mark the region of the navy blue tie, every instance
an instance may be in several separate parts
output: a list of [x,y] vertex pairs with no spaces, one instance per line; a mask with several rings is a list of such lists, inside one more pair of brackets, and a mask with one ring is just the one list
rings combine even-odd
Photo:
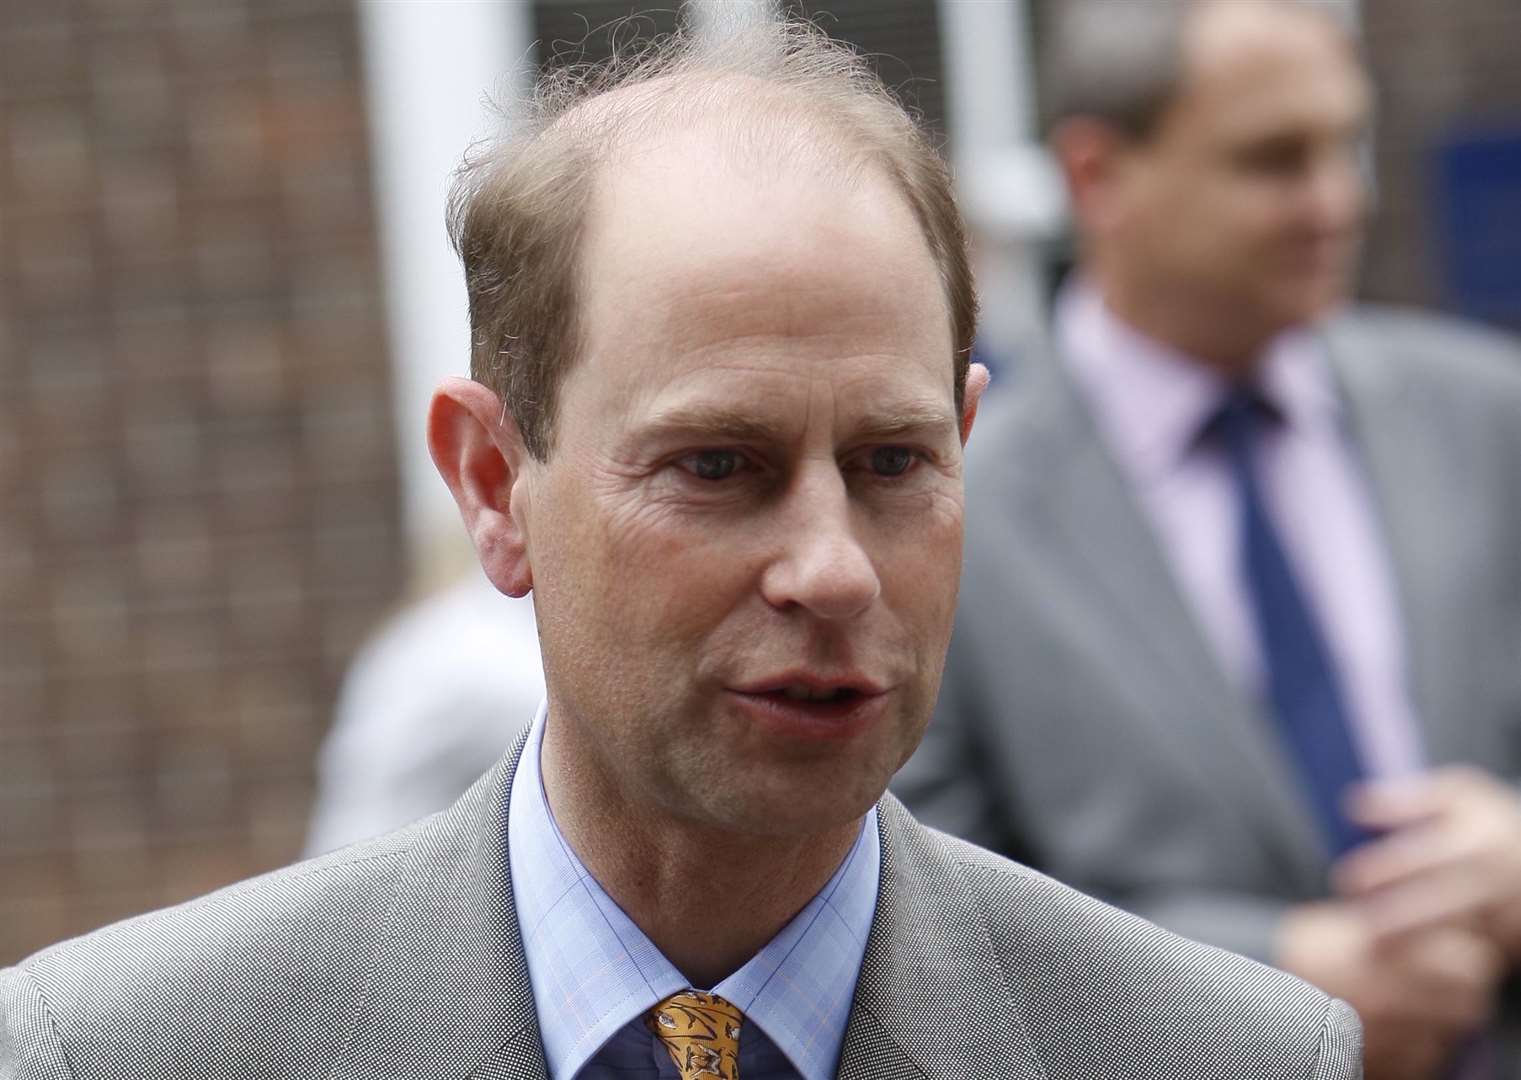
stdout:
[[1270,415],[1267,405],[1250,390],[1238,389],[1227,398],[1209,427],[1222,441],[1236,488],[1241,536],[1241,569],[1250,597],[1256,629],[1266,668],[1268,697],[1282,738],[1334,855],[1342,854],[1370,837],[1346,817],[1341,804],[1346,787],[1366,776],[1357,752],[1333,661],[1277,533],[1261,493],[1255,464],[1259,425]]

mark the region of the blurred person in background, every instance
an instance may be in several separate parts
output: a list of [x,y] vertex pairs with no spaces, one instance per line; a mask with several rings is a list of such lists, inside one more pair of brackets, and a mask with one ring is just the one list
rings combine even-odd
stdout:
[[894,788],[925,821],[1034,864],[1179,932],[1277,964],[1352,1002],[1365,1022],[1371,1076],[1521,1075],[1515,1021],[1500,992],[1521,951],[1521,545],[1521,349],[1498,335],[1435,317],[1346,307],[1366,201],[1360,158],[1372,95],[1348,34],[1328,13],[1294,1],[1067,3],[1050,70],[1050,142],[1066,177],[1081,248],[1080,268],[1058,299],[1044,363],[1032,358],[986,407],[968,463],[968,554],[960,609],[936,720]]
[[0,974],[0,1077],[268,1075],[578,1077],[807,1078],[1071,1076],[1352,1078],[1361,1074],[1358,1026],[1349,1008],[1299,980],[1165,932],[1005,860],[919,826],[884,789],[929,721],[951,628],[962,559],[962,453],[988,373],[968,363],[977,305],[948,173],[918,129],[861,60],[808,28],[780,26],[656,54],[613,83],[597,68],[536,96],[548,111],[464,174],[451,217],[470,295],[474,380],[449,379],[433,398],[428,442],[490,581],[506,595],[534,594],[549,701],[496,767],[449,811],[387,836],[50,949]]
[[318,786],[306,854],[316,855],[393,830],[450,805],[498,759],[543,697],[543,677],[531,598],[504,598],[476,567],[453,584],[413,604],[389,620],[358,655],[345,676],[333,724],[320,753]]

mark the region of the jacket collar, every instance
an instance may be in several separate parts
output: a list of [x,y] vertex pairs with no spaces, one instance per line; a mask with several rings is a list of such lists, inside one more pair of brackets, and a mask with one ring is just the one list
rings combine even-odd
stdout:
[[917,823],[895,797],[887,793],[878,803],[881,867],[878,903],[857,987],[838,1072],[839,1080],[909,1080],[913,1078],[988,1075],[993,1061],[1001,1075],[1029,1080],[1045,1077],[1024,1023],[1019,987],[994,952],[981,910],[946,840]]

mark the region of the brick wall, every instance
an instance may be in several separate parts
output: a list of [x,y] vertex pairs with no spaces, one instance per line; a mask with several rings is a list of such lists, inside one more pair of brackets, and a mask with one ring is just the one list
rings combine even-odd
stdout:
[[310,797],[312,762],[346,658],[399,590],[402,555],[354,11],[340,1],[100,0],[88,4],[22,0],[0,20],[0,963],[108,920],[180,899],[289,860],[298,849]]
[[1433,141],[1461,123],[1501,118],[1521,128],[1521,5],[1514,0],[1363,0],[1362,14],[1366,35],[1366,51],[1378,91],[1380,112],[1375,146],[1381,200],[1372,222],[1364,276],[1364,292],[1373,299],[1437,306],[1446,302],[1440,272],[1440,234],[1431,214],[1429,151]]

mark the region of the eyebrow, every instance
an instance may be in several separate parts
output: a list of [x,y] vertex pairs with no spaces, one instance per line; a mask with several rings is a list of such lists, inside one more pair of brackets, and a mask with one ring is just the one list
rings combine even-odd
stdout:
[[[754,413],[725,406],[694,405],[677,407],[659,412],[643,427],[643,434],[657,436],[687,433],[738,441],[780,441],[785,437],[782,425]],[[910,403],[893,408],[885,414],[872,416],[851,432],[853,438],[876,441],[942,429],[957,430],[956,420],[944,409],[934,405]]]
[[896,409],[884,416],[870,418],[855,431],[856,437],[873,441],[884,440],[946,429],[952,432],[959,430],[959,426],[955,418],[942,407],[913,405]]
[[658,412],[647,424],[641,425],[644,434],[657,436],[690,433],[739,441],[765,441],[779,438],[780,431],[777,425],[751,413],[723,406],[682,406]]

